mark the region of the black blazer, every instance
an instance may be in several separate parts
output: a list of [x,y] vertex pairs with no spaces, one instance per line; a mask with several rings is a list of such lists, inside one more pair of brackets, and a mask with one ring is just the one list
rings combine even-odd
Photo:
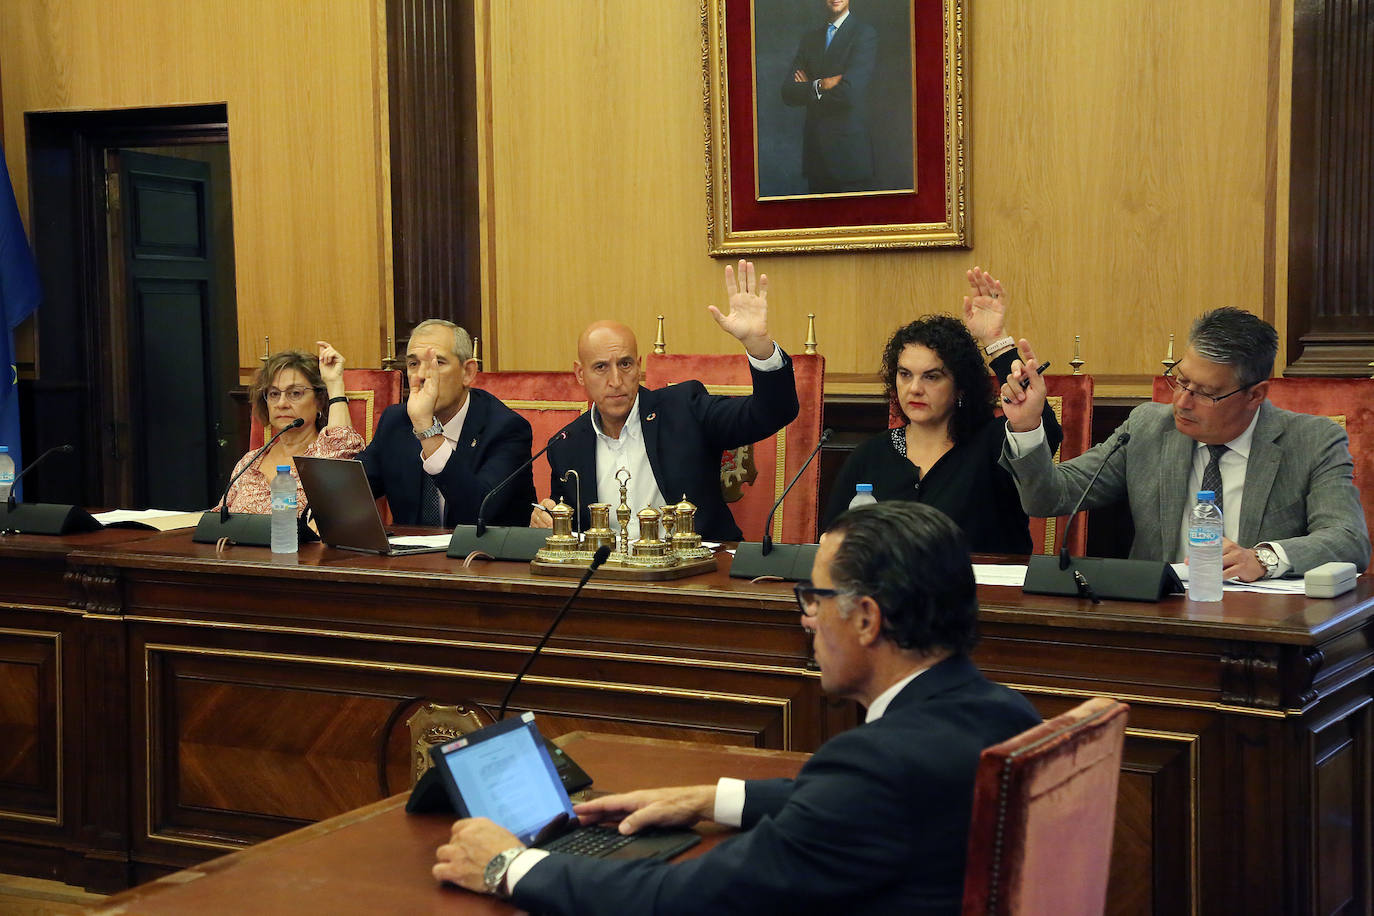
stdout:
[[[530,424],[488,392],[473,387],[467,392],[471,401],[462,429],[462,436],[444,470],[433,479],[445,499],[444,527],[475,523],[480,503],[490,490],[530,458],[532,437]],[[375,496],[386,496],[396,524],[419,524],[423,467],[420,456],[420,447],[403,403],[385,409],[372,442],[359,454]],[[530,507],[535,498],[531,469],[527,468],[495,496],[487,506],[486,521],[495,525],[528,526]]]
[[1039,716],[1022,695],[986,680],[965,656],[955,656],[920,674],[896,696],[881,719],[842,733],[825,743],[802,768],[796,780],[748,781],[742,833],[697,858],[682,863],[626,862],[553,854],[533,866],[516,885],[513,903],[532,912],[559,914],[719,914],[790,913],[959,914],[974,782],[980,751],[1038,724]]
[[[722,451],[767,438],[796,418],[799,409],[792,363],[784,352],[784,366],[764,373],[752,367],[753,394],[739,397],[710,395],[700,381],[688,381],[655,390],[639,388],[638,409],[648,459],[659,488],[668,503],[678,502],[685,494],[698,508],[694,527],[706,540],[737,541],[743,537],[720,492],[720,459]],[[596,437],[590,411],[568,426],[568,437],[551,445],[547,454],[551,471],[551,498],[575,505],[576,487],[559,479],[569,468],[579,472],[584,503],[581,509],[583,529],[590,523],[586,504],[596,501]],[[635,513],[645,507],[631,506]]]

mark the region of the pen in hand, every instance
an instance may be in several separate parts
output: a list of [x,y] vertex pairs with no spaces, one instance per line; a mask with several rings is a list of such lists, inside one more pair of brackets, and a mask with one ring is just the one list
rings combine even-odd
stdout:
[[543,511],[551,516],[551,512],[545,507],[541,504],[537,502],[531,503],[532,508],[537,509]]
[[[1046,369],[1051,365],[1051,361],[1047,361],[1037,367],[1037,373],[1043,375]],[[1023,390],[1029,387],[1030,381],[1028,376],[1021,379],[1020,386]]]

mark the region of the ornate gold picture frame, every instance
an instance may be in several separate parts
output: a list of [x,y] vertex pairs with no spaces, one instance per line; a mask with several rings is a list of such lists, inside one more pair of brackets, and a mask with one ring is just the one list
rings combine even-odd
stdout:
[[718,256],[764,253],[924,247],[969,247],[964,0],[853,0],[835,30],[826,27],[834,8],[823,0],[703,0],[701,9],[709,253]]

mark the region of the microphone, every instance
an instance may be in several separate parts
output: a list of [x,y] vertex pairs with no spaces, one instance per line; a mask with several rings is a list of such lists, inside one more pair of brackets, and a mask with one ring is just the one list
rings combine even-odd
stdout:
[[496,716],[496,722],[504,719],[509,702],[516,688],[544,647],[576,598],[595,572],[606,562],[610,555],[612,548],[603,544],[596,552],[589,566],[572,593],[556,615],[544,634],[508,688],[503,698]]
[[1071,530],[1074,521],[1093,485],[1116,452],[1130,441],[1131,436],[1129,432],[1123,432],[1109,450],[1107,454],[1084,488],[1078,500],[1070,514],[1065,530],[1059,558],[1059,568],[1066,571],[1069,567],[1070,557],[1068,544],[1069,540],[1068,535]]
[[825,428],[821,434],[817,445],[813,450],[774,504],[766,520],[762,542],[761,554],[766,556],[772,552],[773,546],[771,531],[775,514],[790,490],[798,481],[826,443],[833,435],[833,428]]
[[221,502],[221,524],[227,524],[230,519],[230,513],[227,502],[229,492],[237,481],[249,468],[254,466],[260,457],[264,454],[287,432],[300,427],[304,425],[304,419],[298,417],[290,424],[279,431],[268,440],[230,481],[225,490]]
[[49,449],[43,453],[14,477],[7,499],[7,509],[12,512],[16,506],[18,485],[24,476],[38,466],[53,453],[63,453],[68,454],[74,452],[74,447],[69,444],[63,444]]
[[484,519],[485,508],[489,499],[529,467],[556,442],[567,438],[567,432],[568,426],[566,426],[549,439],[545,446],[533,455],[506,478],[486,493],[479,505],[475,528],[477,538],[483,537],[487,529]]

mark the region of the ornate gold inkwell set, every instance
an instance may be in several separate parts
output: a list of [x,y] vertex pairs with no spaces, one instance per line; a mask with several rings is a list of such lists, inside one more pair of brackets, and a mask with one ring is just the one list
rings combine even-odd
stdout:
[[702,539],[693,526],[696,507],[684,497],[679,503],[658,508],[646,507],[637,512],[641,537],[633,540],[628,536],[632,511],[628,504],[627,486],[632,475],[622,467],[615,476],[619,485],[620,505],[614,509],[619,531],[610,528],[612,508],[608,503],[593,503],[588,506],[590,521],[588,529],[580,535],[573,530],[575,510],[561,500],[551,511],[553,532],[531,562],[531,572],[539,574],[576,577],[584,573],[599,547],[610,546],[612,553],[597,575],[604,578],[646,581],[672,579],[716,571],[717,563],[713,552],[702,546]]

